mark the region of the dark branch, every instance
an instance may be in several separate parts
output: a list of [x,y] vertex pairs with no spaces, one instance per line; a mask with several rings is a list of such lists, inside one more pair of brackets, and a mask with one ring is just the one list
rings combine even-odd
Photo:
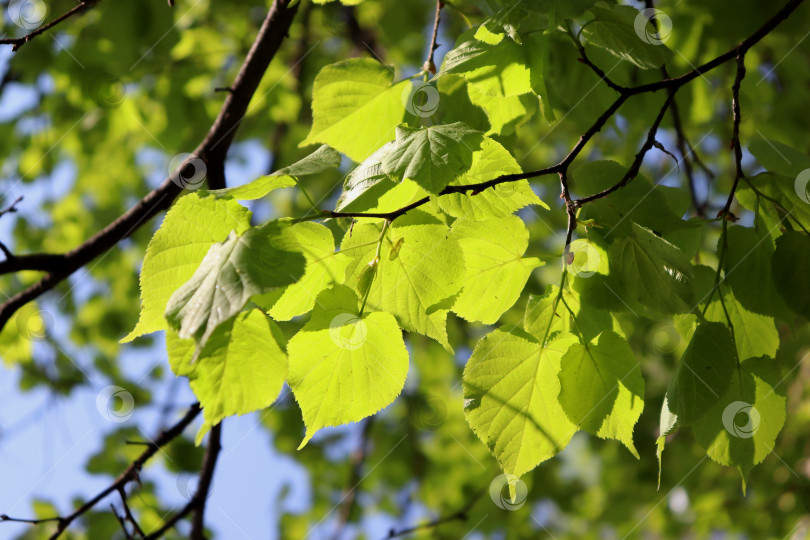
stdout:
[[125,486],[121,485],[118,489],[122,503],[123,508],[126,520],[130,522],[135,530],[141,537],[146,536],[129,508]]
[[[236,131],[247,110],[248,105],[265,72],[287,33],[296,11],[296,7],[289,7],[289,0],[275,0],[242,66],[218,116],[205,138],[193,153],[206,163],[209,187],[213,189],[224,186],[224,160]],[[20,308],[53,288],[77,270],[111,248],[131,234],[159,212],[166,209],[183,189],[173,181],[178,175],[172,174],[164,182],[111,224],[73,250],[48,261],[47,265],[49,273],[38,282],[10,298],[0,306],[0,329],[2,329],[13,314]],[[32,261],[18,256],[12,261],[7,261],[2,268],[3,273],[29,269]],[[20,260],[24,263],[14,263]]]
[[342,497],[339,502],[340,506],[338,520],[334,535],[332,536],[333,540],[339,540],[342,538],[344,529],[349,520],[356,503],[357,490],[362,479],[362,473],[364,464],[368,453],[370,438],[370,433],[374,417],[370,417],[365,420],[362,431],[359,446],[352,454],[350,458],[351,463],[350,473],[347,480],[346,488]]
[[189,537],[190,540],[204,540],[203,519],[205,505],[209,493],[215,467],[221,447],[221,422],[211,429],[208,446],[203,460],[203,464],[197,489],[194,495],[185,506],[168,520],[156,531],[145,536],[143,540],[155,540],[161,537],[175,526],[178,522],[194,512],[194,516],[192,524],[192,530]]
[[740,102],[739,94],[742,81],[746,73],[745,62],[745,52],[740,51],[737,56],[736,62],[737,66],[735,78],[732,88],[732,110],[733,114],[732,147],[735,157],[735,178],[726,203],[718,215],[725,217],[730,216],[730,208],[740,179],[744,177],[742,166],[742,150],[739,138],[739,128],[741,119]]
[[75,15],[80,14],[102,0],[84,0],[60,16],[46,24],[19,38],[10,38],[0,39],[0,45],[12,44],[12,51],[16,51],[23,45],[35,37],[43,33],[67,19]]
[[397,530],[391,529],[388,534],[387,539],[395,538],[404,536],[418,532],[432,529],[449,522],[458,521],[467,521],[469,512],[475,504],[485,492],[485,490],[481,490],[471,498],[463,508],[451,514],[447,515],[417,526]]
[[43,519],[28,519],[12,518],[4,514],[0,516],[0,521],[21,522],[25,523],[38,524],[49,522],[57,522],[57,529],[50,538],[53,540],[57,538],[68,528],[71,523],[86,513],[102,500],[113,492],[122,490],[129,482],[138,480],[141,470],[146,462],[150,459],[163,447],[182,434],[185,429],[197,416],[201,410],[199,404],[195,403],[183,417],[169,429],[163,432],[155,439],[154,443],[146,448],[143,453],[124,470],[112,484],[103,490],[90,500],[83,504],[68,516],[59,516]]
[[651,127],[644,144],[636,155],[630,167],[621,180],[609,188],[595,194],[572,201],[575,207],[579,207],[591,201],[603,198],[623,187],[630,181],[638,175],[642,163],[647,153],[655,146],[656,142],[655,136],[662,121],[667,111],[675,96],[674,90],[668,96]]

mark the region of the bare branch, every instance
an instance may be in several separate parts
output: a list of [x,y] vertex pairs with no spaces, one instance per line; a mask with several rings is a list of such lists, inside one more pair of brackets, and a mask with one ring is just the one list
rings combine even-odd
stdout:
[[46,24],[19,38],[8,38],[0,39],[0,45],[4,45],[8,44],[12,45],[12,51],[17,51],[23,45],[35,37],[43,33],[67,19],[75,15],[79,15],[102,0],[82,0],[81,2],[60,16]]
[[745,52],[741,50],[738,54],[736,59],[737,67],[735,78],[732,88],[732,110],[733,114],[732,147],[735,157],[735,178],[726,203],[717,216],[730,217],[734,220],[730,212],[730,208],[740,179],[744,177],[742,166],[742,150],[739,138],[739,128],[741,119],[740,102],[739,93],[742,81],[746,73],[745,62]]
[[107,496],[112,493],[123,489],[129,482],[138,480],[141,470],[146,462],[152,458],[160,449],[182,434],[186,427],[197,417],[201,410],[199,403],[194,403],[183,418],[182,418],[169,429],[163,432],[155,439],[153,444],[149,445],[116,479],[112,484],[103,490],[90,500],[86,502],[68,516],[58,516],[42,519],[32,519],[12,518],[4,514],[0,515],[0,521],[19,522],[34,524],[53,522],[58,524],[57,529],[50,538],[53,540],[57,538],[68,528],[71,523],[86,513]]
[[440,21],[441,10],[444,5],[443,0],[437,0],[436,3],[435,17],[433,26],[432,35],[429,46],[428,55],[423,67],[425,71],[435,75],[436,72],[436,67],[434,61],[434,55],[435,51],[439,46],[437,40]]

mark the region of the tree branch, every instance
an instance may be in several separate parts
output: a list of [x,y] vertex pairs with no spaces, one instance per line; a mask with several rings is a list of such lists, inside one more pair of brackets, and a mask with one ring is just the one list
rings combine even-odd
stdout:
[[467,521],[469,512],[475,504],[487,490],[481,490],[476,494],[459,510],[451,514],[436,519],[423,524],[398,530],[391,529],[386,539],[401,537],[417,532],[423,531],[435,528],[443,524],[454,521]]
[[732,147],[735,157],[735,178],[726,203],[717,216],[723,215],[724,219],[728,216],[734,219],[730,212],[730,208],[740,179],[744,177],[742,166],[742,151],[739,136],[739,128],[741,119],[740,102],[739,93],[742,81],[746,73],[745,62],[745,51],[740,51],[736,57],[737,68],[734,82],[732,86],[732,110],[733,114]]
[[435,17],[433,26],[432,35],[429,47],[427,58],[423,66],[423,70],[432,74],[436,74],[436,67],[434,61],[434,55],[435,51],[439,46],[437,40],[440,21],[441,10],[444,5],[443,0],[437,0],[436,3]]
[[603,198],[623,187],[630,181],[638,175],[642,163],[648,151],[654,147],[656,142],[655,136],[662,121],[667,111],[675,96],[675,91],[671,91],[660,110],[648,133],[646,140],[639,151],[636,155],[633,162],[621,180],[609,188],[595,194],[582,198],[573,201],[573,205],[578,208],[591,201]]
[[19,38],[8,38],[0,39],[0,45],[12,44],[12,51],[16,51],[23,45],[35,37],[43,33],[67,19],[75,15],[79,15],[102,0],[82,0],[81,2],[60,16],[46,24]]
[[188,540],[204,540],[204,522],[203,518],[205,506],[209,493],[218,456],[221,449],[221,431],[222,421],[220,423],[212,427],[209,437],[209,441],[204,458],[201,472],[196,492],[189,502],[178,512],[168,520],[156,531],[145,536],[143,540],[155,540],[161,537],[172,528],[181,520],[193,512],[192,529]]
[[153,443],[149,444],[142,454],[125,469],[112,484],[103,490],[90,500],[83,504],[68,516],[59,516],[43,519],[30,519],[12,518],[4,514],[0,515],[0,521],[19,522],[34,524],[39,524],[49,522],[57,522],[57,528],[50,538],[53,540],[57,538],[68,528],[71,523],[90,510],[103,499],[113,492],[122,490],[129,482],[138,480],[141,470],[146,462],[150,459],[163,447],[182,434],[186,427],[197,417],[201,410],[199,403],[195,403],[183,417],[169,429],[163,432],[155,439]]
[[[224,160],[236,131],[247,110],[248,105],[271,61],[277,52],[287,33],[298,6],[289,7],[290,0],[275,0],[243,64],[217,118],[202,142],[192,153],[206,162],[209,188],[214,189],[224,186]],[[166,209],[183,190],[175,181],[185,162],[157,188],[148,194],[129,210],[101,231],[73,250],[62,255],[58,255],[59,259],[49,258],[46,266],[49,273],[38,282],[18,293],[0,305],[0,331],[17,310],[53,288],[80,268],[111,248],[131,234],[159,212]],[[16,256],[14,261],[6,261],[2,268],[2,273],[31,269],[32,260]]]

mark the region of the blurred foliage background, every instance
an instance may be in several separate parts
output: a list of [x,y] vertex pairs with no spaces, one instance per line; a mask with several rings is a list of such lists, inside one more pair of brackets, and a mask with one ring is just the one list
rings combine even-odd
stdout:
[[[518,509],[501,509],[488,490],[501,471],[464,421],[460,374],[475,342],[490,329],[451,317],[447,328],[456,356],[421,335],[407,336],[412,366],[403,395],[380,415],[356,425],[325,430],[302,451],[296,451],[304,430],[299,412],[288,390],[274,406],[234,425],[235,430],[265,430],[268,460],[240,463],[243,487],[220,495],[235,500],[255,497],[264,486],[250,481],[255,468],[299,469],[298,484],[279,491],[273,503],[271,531],[244,525],[249,538],[385,538],[388,533],[446,517],[447,523],[414,532],[414,538],[806,538],[810,529],[810,409],[807,402],[810,334],[807,324],[780,326],[778,361],[786,379],[789,417],[772,455],[751,473],[746,497],[737,472],[711,462],[689,433],[678,434],[668,445],[659,487],[655,448],[660,402],[686,343],[671,324],[627,315],[618,318],[643,367],[648,404],[635,431],[640,461],[618,444],[578,434],[563,453],[524,477],[529,496]],[[0,239],[13,253],[69,251],[115,219],[166,177],[172,157],[195,149],[218,113],[225,94],[253,40],[270,4],[254,1],[177,0],[174,9],[161,0],[112,0],[101,3],[18,49],[0,51],[0,208],[23,196],[17,211],[0,218]],[[112,422],[98,414],[92,435],[95,450],[82,457],[86,473],[111,482],[143,448],[126,444],[176,420],[194,398],[167,370],[161,334],[123,346],[117,343],[138,320],[138,270],[158,217],[17,315],[0,334],[1,379],[0,453],[11,437],[53,437],[41,419],[112,384],[127,389],[134,397],[135,413],[128,422]],[[311,83],[321,67],[348,57],[372,56],[396,68],[396,80],[419,72],[428,47],[435,5],[427,0],[368,0],[357,6],[303,2],[287,38],[261,82],[226,163],[228,186],[242,184],[303,157],[312,149],[297,147],[311,128]],[[809,151],[810,9],[804,6],[747,54],[748,75],[741,88],[741,141],[760,135]],[[527,104],[525,114],[495,136],[527,171],[556,163],[617,95],[583,64],[570,38],[558,31],[545,68],[548,102],[557,120],[549,122],[537,102]],[[714,176],[695,168],[697,198],[708,202],[710,218],[723,205],[735,173],[730,150],[732,61],[688,85],[678,95],[684,131]],[[779,6],[759,1],[682,0],[657,4],[671,19],[672,76],[713,58],[753,32]],[[532,185],[552,209],[521,212],[531,231],[530,255],[550,262],[533,273],[523,297],[504,318],[518,322],[528,293],[541,294],[546,285],[558,282],[566,219],[556,177],[543,177]],[[194,446],[192,428],[149,463],[130,503],[144,529],[157,527],[173,507],[165,498],[166,487],[198,471],[203,449]],[[643,94],[618,113],[580,159],[631,161],[660,106],[658,97]],[[79,486],[67,483],[48,492],[31,485],[2,482],[8,501],[21,500],[13,515],[40,517],[69,513]],[[494,10],[494,3],[448,0],[443,13],[436,64],[460,34]],[[467,101],[463,78],[449,75],[439,85],[446,96],[437,111],[488,131],[487,115]],[[280,190],[250,205],[258,219],[306,214],[310,205],[299,190]],[[125,538],[105,502],[74,524],[64,538]],[[660,72],[640,70],[588,45],[589,58],[622,85],[660,80]],[[348,163],[341,169],[306,178],[306,189],[323,209],[334,207]],[[641,172],[665,185],[685,186],[684,172],[665,153],[651,152]],[[0,538],[47,539],[52,527],[1,523]],[[35,271],[0,276],[0,292],[9,296],[41,277]],[[702,263],[715,266],[718,229],[704,235],[696,258]],[[48,1],[48,18],[74,7],[71,0]],[[675,148],[670,116],[663,123],[663,145]],[[36,417],[19,415],[33,401],[46,404]],[[21,35],[7,13],[4,35]],[[744,163],[752,172],[761,168],[746,151]],[[221,531],[222,516],[212,518],[212,533]],[[22,436],[10,427],[21,422],[27,427]],[[44,469],[62,466],[56,454]],[[167,536],[183,537],[186,524]],[[745,224],[753,217],[735,207]]]

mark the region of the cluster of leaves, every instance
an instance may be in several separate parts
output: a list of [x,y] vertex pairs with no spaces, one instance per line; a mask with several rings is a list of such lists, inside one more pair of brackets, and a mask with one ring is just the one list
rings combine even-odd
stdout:
[[[385,408],[400,394],[408,373],[408,352],[401,332],[423,334],[452,352],[445,325],[450,312],[472,323],[496,324],[517,302],[532,271],[544,262],[524,255],[531,238],[517,211],[530,205],[546,207],[523,178],[470,194],[445,188],[480,183],[522,171],[514,158],[498,140],[538,103],[550,117],[543,63],[556,22],[585,13],[588,2],[559,11],[510,6],[460,36],[431,85],[392,80],[391,70],[373,59],[351,59],[322,67],[313,84],[312,129],[300,145],[327,144],[292,166],[241,187],[186,194],[174,205],[148,247],[141,275],[141,320],[126,340],[165,329],[172,371],[187,378],[203,407],[206,424],[197,439],[225,417],[268,407],[287,382],[300,406],[307,431],[301,447],[321,428],[356,422]],[[774,358],[780,340],[773,320],[809,316],[803,264],[793,254],[810,254],[810,237],[790,225],[810,224],[790,180],[810,159],[787,147],[783,152],[799,155],[785,171],[767,150],[777,143],[762,140],[751,149],[769,170],[739,189],[741,203],[756,214],[754,227],[728,226],[724,215],[717,270],[692,262],[710,220],[682,220],[687,211],[682,191],[654,185],[640,176],[627,187],[581,209],[585,238],[569,245],[560,285],[530,299],[521,324],[506,324],[481,338],[463,370],[464,406],[468,423],[509,475],[521,476],[562,450],[578,430],[620,441],[637,457],[632,431],[645,406],[641,367],[615,314],[628,312],[653,319],[669,316],[687,343],[662,409],[659,454],[672,431],[689,425],[712,459],[746,473],[769,453],[785,419],[785,399]],[[348,176],[335,211],[251,225],[251,212],[238,202],[261,198],[274,190],[300,185],[302,177],[339,165],[341,153],[360,163]],[[629,7],[594,5],[582,32],[591,43],[644,70],[661,66],[672,56],[667,47],[641,42],[632,27],[637,11]],[[625,168],[613,161],[593,161],[576,168],[571,179],[581,193],[597,193],[621,180]],[[465,83],[470,103],[484,109],[490,126],[486,133],[452,117],[453,84]],[[436,92],[451,111],[436,122],[409,113],[405,103],[419,92]],[[727,408],[739,402],[756,409],[760,428],[742,437],[729,427]],[[277,323],[305,316],[306,324],[286,336]],[[354,216],[359,222],[347,229],[317,219]],[[582,257],[600,261],[589,273],[568,270],[589,264]]]
[[[662,64],[674,77],[726,51],[770,18],[778,6],[745,0],[731,12],[722,2],[656,3],[675,23],[665,45],[640,38],[634,7],[590,0],[445,1],[438,40],[451,46],[441,65],[407,78],[422,61],[436,3],[366,0],[358,8],[304,1],[288,37],[266,74],[240,127],[229,161],[229,182],[239,178],[240,163],[270,141],[274,166],[303,160],[240,187],[183,193],[155,232],[144,227],[88,266],[87,275],[57,287],[59,301],[25,305],[0,332],[0,358],[21,371],[20,388],[45,388],[66,395],[89,382],[86,372],[132,391],[138,410],[152,403],[152,383],[161,378],[161,365],[145,379],[127,377],[118,342],[135,324],[139,264],[142,308],[125,350],[143,351],[165,330],[170,369],[187,380],[204,407],[205,431],[229,416],[258,410],[275,446],[308,470],[313,480],[307,511],[291,510],[280,494],[284,537],[302,538],[330,514],[355,465],[342,453],[361,429],[369,467],[358,490],[375,494],[356,505],[392,516],[410,516],[403,493],[440,518],[468,506],[499,472],[521,475],[568,447],[568,452],[523,476],[533,500],[550,499],[567,521],[550,525],[556,536],[581,538],[599,522],[633,534],[642,515],[660,536],[739,529],[755,536],[788,532],[810,506],[803,466],[809,411],[799,398],[808,386],[798,363],[808,340],[808,199],[795,182],[810,166],[805,140],[809,113],[800,90],[810,84],[801,10],[746,53],[739,131],[750,175],[733,184],[731,60],[677,89],[682,129],[665,117],[657,146],[681,155],[680,167],[653,149],[644,163],[648,178],[637,176],[619,190],[578,207],[572,243],[563,245],[567,214],[551,203],[559,193],[557,175],[533,178],[531,171],[558,162],[616,99],[616,91],[579,59],[586,57],[622,88],[660,82]],[[171,11],[163,4],[102,3],[61,27],[57,48],[46,34],[20,48],[0,89],[32,88],[40,102],[5,120],[17,136],[0,140],[4,176],[21,177],[26,193],[14,229],[13,252],[62,252],[78,245],[124,212],[153,185],[155,156],[194,148],[220,108],[224,94],[261,23],[254,1],[235,0],[226,19],[206,1]],[[566,171],[571,193],[586,198],[621,181],[665,96],[661,92],[634,94]],[[117,477],[139,450],[124,443],[141,436],[128,427],[109,434],[87,471]],[[490,515],[478,530],[538,534],[526,511],[500,513],[486,496],[469,515]],[[130,503],[145,530],[159,528],[167,514],[155,485],[145,480]],[[687,191],[686,156],[673,140],[680,128],[717,177],[698,184],[697,205]],[[695,510],[676,515],[654,493],[656,438],[660,459],[667,448],[660,484],[685,486]],[[195,472],[203,451],[181,437],[167,448],[171,472]],[[762,464],[746,500],[722,496],[737,487],[736,468],[746,477],[777,445],[779,458]],[[121,527],[109,513],[94,512],[86,517],[88,537],[112,537]],[[0,276],[0,289],[11,292],[33,283],[35,271]],[[442,523],[448,537],[462,537],[472,523]],[[36,517],[59,515],[55,505],[34,502]],[[733,213],[710,219],[733,190]],[[52,334],[54,319],[70,318],[70,332]],[[47,183],[68,169],[70,190]],[[321,429],[369,417],[360,429]],[[707,467],[692,475],[705,456],[732,468]],[[464,187],[507,177],[486,189]]]

